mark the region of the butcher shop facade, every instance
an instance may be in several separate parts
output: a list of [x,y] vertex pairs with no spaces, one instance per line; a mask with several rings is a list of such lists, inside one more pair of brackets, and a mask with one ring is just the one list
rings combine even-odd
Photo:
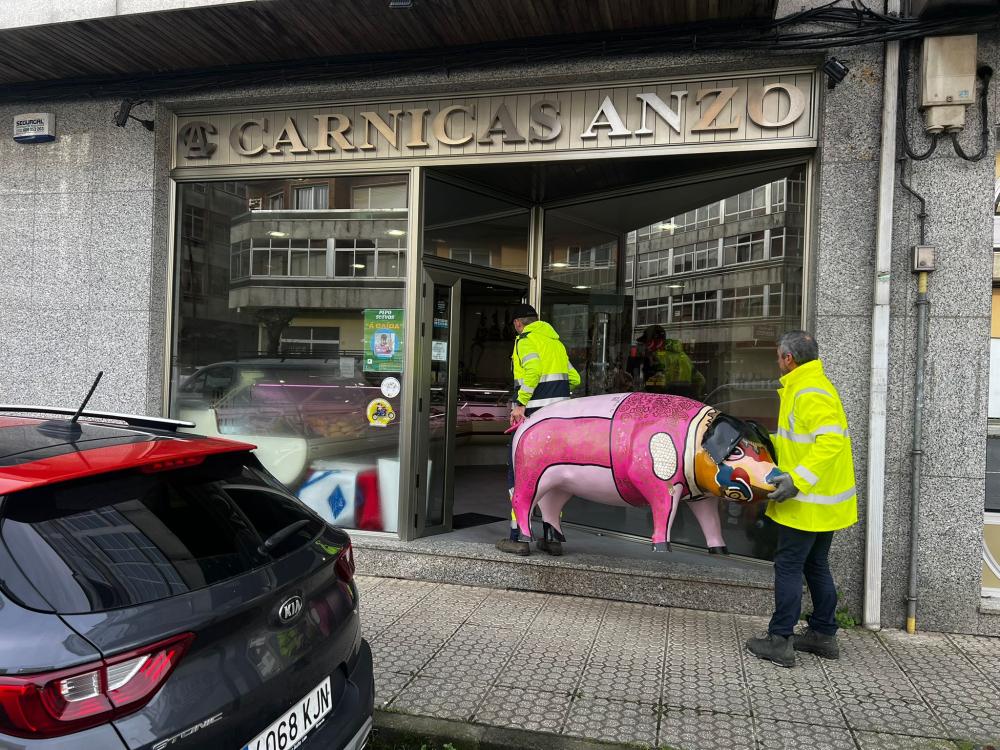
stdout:
[[[246,109],[180,108],[173,115],[170,315],[165,390],[172,415],[195,422],[197,431],[255,442],[262,462],[317,512],[338,525],[405,541],[446,533],[469,542],[503,536],[510,508],[506,485],[513,304],[531,302],[558,331],[583,381],[575,396],[646,390],[694,397],[738,417],[773,427],[777,412],[774,342],[781,331],[806,325],[818,96],[816,70],[809,67],[455,95]],[[649,507],[605,507],[574,498],[563,517],[571,545],[581,551],[608,540],[646,550],[652,526]],[[719,511],[732,562],[770,559],[775,537],[758,506],[720,500]],[[672,541],[693,556],[706,546],[695,518],[682,506],[673,525]]]

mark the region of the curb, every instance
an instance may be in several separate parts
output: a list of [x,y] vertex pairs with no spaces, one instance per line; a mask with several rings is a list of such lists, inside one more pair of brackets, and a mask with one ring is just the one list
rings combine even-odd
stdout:
[[403,746],[419,748],[423,742],[432,741],[439,744],[452,743],[459,750],[617,750],[636,747],[631,745],[569,737],[542,732],[504,728],[431,717],[411,715],[376,709],[374,713],[374,741],[379,745],[397,743]]

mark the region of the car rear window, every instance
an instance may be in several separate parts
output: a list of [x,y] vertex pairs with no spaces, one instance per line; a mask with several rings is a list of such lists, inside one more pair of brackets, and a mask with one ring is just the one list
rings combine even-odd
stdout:
[[185,593],[254,570],[307,544],[321,532],[323,522],[273,480],[250,454],[211,456],[198,466],[152,473],[132,470],[14,493],[2,499],[0,539],[19,575],[1,575],[7,593],[27,605],[41,597],[59,613],[93,612],[140,604]]

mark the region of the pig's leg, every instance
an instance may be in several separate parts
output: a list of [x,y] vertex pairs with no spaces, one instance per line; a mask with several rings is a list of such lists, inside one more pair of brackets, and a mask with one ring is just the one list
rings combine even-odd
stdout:
[[708,496],[701,499],[689,502],[689,506],[693,512],[705,537],[706,543],[711,554],[728,554],[722,534],[719,512],[719,498],[712,496]]
[[567,540],[561,531],[561,511],[572,496],[572,493],[558,489],[550,489],[540,498],[538,505],[542,513],[543,525],[543,538],[537,542],[539,548],[553,555],[562,555],[561,544]]
[[667,485],[667,492],[658,492],[652,497],[646,496],[653,514],[653,525],[652,548],[656,551],[670,550],[669,533],[677,508],[682,489],[681,485]]

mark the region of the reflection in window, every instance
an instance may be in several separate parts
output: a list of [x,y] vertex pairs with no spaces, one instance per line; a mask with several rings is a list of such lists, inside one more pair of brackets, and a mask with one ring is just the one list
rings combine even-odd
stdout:
[[294,208],[297,210],[324,210],[329,207],[328,198],[328,185],[315,185],[295,188],[294,193]]
[[[776,426],[777,408],[774,342],[784,330],[800,327],[806,186],[804,167],[796,166],[778,180],[771,169],[754,186],[751,175],[631,193],[623,210],[613,197],[546,212],[542,314],[560,333],[569,332],[571,358],[584,377],[583,389],[587,394],[632,391],[670,393],[699,399],[737,417],[752,419],[771,429]],[[625,240],[621,258],[623,290],[611,284],[598,288],[568,279],[570,261],[580,257],[568,249],[600,245],[586,237],[592,230],[571,224],[572,217],[598,216]],[[723,502],[720,509],[729,550],[768,560],[774,552],[774,533],[759,523],[759,508]],[[593,504],[568,504],[565,521],[647,537],[651,520],[644,510],[613,510]],[[704,545],[700,530],[689,514],[682,510],[673,531],[675,541]],[[601,339],[595,334],[601,314],[609,316],[611,336]],[[614,225],[615,218],[627,216],[641,220],[641,225]]]
[[380,185],[370,185],[355,187],[352,192],[352,208],[359,209],[381,209],[405,207],[407,203],[406,183],[393,183]]
[[[241,182],[181,184],[178,195],[178,225],[175,262],[178,278],[172,361],[172,414],[196,423],[196,432],[225,435],[255,443],[263,464],[327,520],[341,526],[395,531],[398,518],[398,444],[402,410],[400,396],[384,397],[379,387],[386,377],[403,377],[402,352],[406,322],[403,317],[407,239],[406,180],[349,176],[313,181],[271,179]],[[366,408],[376,399],[385,399],[396,419],[376,430],[368,420]],[[204,239],[199,242],[184,233],[187,227],[203,227]],[[372,340],[377,335],[383,346],[375,353]],[[250,210],[257,203],[266,210]]]

